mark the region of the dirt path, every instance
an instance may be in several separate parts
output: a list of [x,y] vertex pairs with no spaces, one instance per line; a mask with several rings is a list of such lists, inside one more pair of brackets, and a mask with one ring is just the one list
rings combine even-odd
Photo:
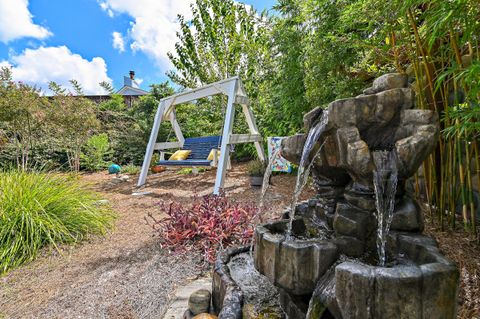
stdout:
[[[212,192],[216,171],[209,171],[195,175],[181,175],[173,171],[167,171],[151,177],[147,186],[141,191],[150,193],[144,196],[132,196],[132,191],[137,177],[132,177],[130,181],[119,184],[111,183],[112,176],[104,174],[95,174],[83,175],[82,179],[95,189],[101,192],[119,216],[115,230],[105,238],[96,238],[80,245],[64,247],[61,255],[57,252],[46,252],[35,261],[23,266],[0,279],[0,317],[13,318],[160,318],[165,311],[170,297],[176,287],[199,275],[197,256],[172,256],[162,252],[144,220],[144,216],[149,212],[159,213],[155,204],[162,200],[172,200],[185,203],[190,201],[193,194],[203,195]],[[257,201],[260,191],[250,187],[244,164],[237,164],[228,175],[225,189],[228,195],[242,201]],[[266,201],[266,206],[279,209],[285,206],[291,193],[295,177],[283,175],[272,177],[273,184]],[[312,193],[307,191],[306,198]]]

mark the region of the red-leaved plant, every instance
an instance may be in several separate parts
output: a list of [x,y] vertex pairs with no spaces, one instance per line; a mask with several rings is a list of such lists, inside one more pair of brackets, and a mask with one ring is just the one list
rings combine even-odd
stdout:
[[244,245],[250,242],[253,232],[252,220],[258,210],[254,204],[243,204],[229,200],[225,195],[208,195],[201,197],[195,196],[192,203],[187,206],[174,202],[159,202],[161,212],[167,214],[166,218],[158,219],[150,213],[146,219],[153,229],[155,234],[160,240],[162,248],[166,248],[178,252],[195,250],[201,251],[205,260],[211,263],[215,261],[217,250],[236,245]]

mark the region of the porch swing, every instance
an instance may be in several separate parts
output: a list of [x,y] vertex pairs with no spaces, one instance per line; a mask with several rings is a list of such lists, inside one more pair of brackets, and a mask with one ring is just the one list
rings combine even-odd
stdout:
[[[213,194],[218,194],[223,187],[227,168],[230,161],[230,149],[233,145],[253,142],[260,160],[265,161],[265,154],[261,143],[263,138],[259,133],[242,81],[238,76],[217,82],[195,89],[179,93],[162,99],[159,103],[141,171],[137,185],[139,187],[145,184],[153,153],[156,149],[162,153],[159,165],[193,167],[209,166],[218,167]],[[224,119],[222,136],[212,136],[184,138],[176,117],[176,105],[199,99],[224,93],[228,98]],[[235,111],[235,105],[240,105],[247,122],[250,134],[232,134]],[[161,121],[169,120],[178,141],[172,142],[156,143]],[[164,151],[170,149],[179,149],[191,151],[187,159],[175,161],[164,159]],[[213,149],[213,158],[207,159],[212,151]],[[220,146],[220,155],[218,159],[217,151]]]

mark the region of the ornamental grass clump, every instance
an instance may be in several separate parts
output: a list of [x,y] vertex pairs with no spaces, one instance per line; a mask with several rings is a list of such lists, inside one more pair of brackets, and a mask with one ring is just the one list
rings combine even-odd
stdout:
[[77,180],[65,175],[12,171],[0,172],[0,274],[5,272],[24,263],[35,259],[40,249],[47,246],[57,248],[60,243],[72,243],[82,240],[89,234],[98,235],[103,235],[112,227],[115,216],[107,206],[99,204],[99,199],[96,193],[86,188]]
[[158,219],[150,213],[146,219],[153,229],[156,236],[160,239],[161,247],[177,252],[196,251],[202,252],[203,259],[213,264],[217,251],[231,246],[244,245],[250,242],[253,234],[252,220],[258,209],[252,204],[244,204],[233,202],[223,195],[209,195],[201,197],[195,197],[189,206],[174,202],[163,202],[159,204],[161,212],[167,214],[166,218]]

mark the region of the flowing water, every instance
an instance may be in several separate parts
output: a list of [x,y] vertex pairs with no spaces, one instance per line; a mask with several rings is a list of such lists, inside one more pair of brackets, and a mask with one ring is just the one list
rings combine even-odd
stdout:
[[265,171],[262,184],[261,195],[258,207],[258,208],[260,212],[263,208],[264,204],[264,199],[267,191],[270,185],[270,178],[273,171],[273,166],[277,157],[281,152],[281,147],[272,152],[272,154],[269,160],[268,166],[266,167],[266,171]]
[[398,174],[396,165],[397,161],[397,156],[395,150],[390,151],[379,151],[373,152],[373,157],[375,166],[375,170],[373,173],[373,181],[375,190],[377,227],[377,247],[379,259],[379,265],[383,267],[386,263],[386,242],[393,216],[396,188],[397,188]]
[[[270,185],[270,178],[273,171],[273,165],[277,157],[281,152],[281,147],[273,151],[263,177],[261,193],[258,206],[257,211],[255,215],[252,219],[252,224],[255,226],[259,221],[260,216],[263,211],[264,203],[264,199],[268,189]],[[253,256],[254,238],[252,238],[250,245],[250,256],[254,257]]]
[[328,109],[323,111],[320,121],[312,128],[310,130],[306,139],[302,153],[301,159],[298,167],[298,171],[295,188],[293,195],[289,216],[290,221],[288,227],[286,237],[287,239],[291,238],[291,233],[292,225],[295,215],[295,208],[300,195],[308,180],[311,168],[316,159],[320,154],[323,144],[320,147],[309,163],[310,155],[314,146],[326,129],[328,121]]

